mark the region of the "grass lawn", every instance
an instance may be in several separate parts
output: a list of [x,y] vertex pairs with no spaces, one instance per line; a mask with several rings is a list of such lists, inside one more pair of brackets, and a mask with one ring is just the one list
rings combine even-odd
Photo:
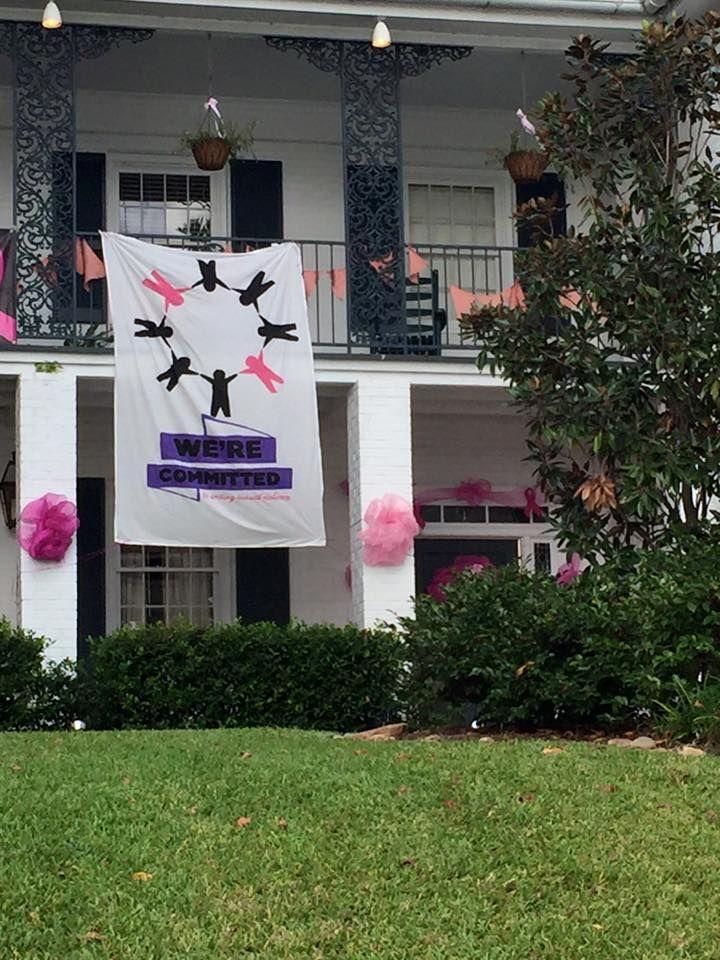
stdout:
[[404,960],[618,960],[622,958],[717,958],[720,954],[720,760],[571,744],[560,755],[543,755],[543,743],[424,742],[365,744],[317,734],[252,729],[248,731],[89,733],[0,735],[0,959],[213,960],[217,958]]

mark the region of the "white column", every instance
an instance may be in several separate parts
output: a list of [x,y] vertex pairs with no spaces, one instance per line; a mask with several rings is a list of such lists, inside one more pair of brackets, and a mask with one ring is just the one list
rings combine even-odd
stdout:
[[412,614],[411,598],[414,593],[414,559],[412,551],[401,565],[392,567],[370,567],[363,563],[358,535],[363,525],[363,516],[369,503],[387,493],[398,494],[412,504],[412,451],[410,383],[400,374],[369,373],[360,375],[359,381],[351,388],[348,400],[348,458],[352,587],[352,613],[354,622],[362,626],[371,626],[379,620],[393,621],[398,615]]
[[[47,493],[58,493],[76,503],[77,449],[76,376],[61,369],[52,373],[38,372],[32,368],[18,376],[16,412],[16,474],[18,513],[30,501]],[[76,537],[61,563],[35,562],[24,549],[19,551],[18,618],[21,625],[47,638],[51,643],[47,651],[48,659],[76,658],[77,644],[77,564]]]

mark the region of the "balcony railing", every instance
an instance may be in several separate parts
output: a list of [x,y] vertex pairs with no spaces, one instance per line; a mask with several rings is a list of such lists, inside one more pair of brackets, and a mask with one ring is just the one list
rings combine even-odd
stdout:
[[[423,357],[460,357],[475,349],[473,341],[462,340],[458,314],[451,290],[455,287],[477,294],[494,294],[512,284],[522,251],[514,248],[493,246],[417,244],[412,248],[420,259],[412,261],[417,273],[404,277],[405,324],[399,334],[397,328],[384,338],[381,325],[371,332],[353,330],[349,321],[343,271],[346,267],[345,243],[301,239],[298,244],[307,281],[309,327],[316,355],[399,355]],[[71,257],[54,255],[38,257],[40,281],[48,287],[40,308],[34,307],[31,313],[19,302],[19,340],[24,343],[81,348],[108,349],[112,343],[112,331],[108,321],[105,279],[94,279],[85,284],[84,278],[75,271],[75,251]],[[244,252],[262,247],[274,241],[226,237],[200,238],[150,235],[139,238],[151,242],[181,247],[206,255],[216,252]],[[98,234],[77,234],[76,244],[85,241],[96,254],[102,255]],[[395,282],[393,278],[382,277],[383,282]]]

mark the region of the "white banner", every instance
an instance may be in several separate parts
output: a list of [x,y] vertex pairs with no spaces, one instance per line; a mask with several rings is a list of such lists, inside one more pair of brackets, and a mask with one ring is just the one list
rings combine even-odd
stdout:
[[115,538],[119,543],[230,547],[322,546],[325,542],[322,506],[323,493],[316,394],[299,248],[288,242],[245,254],[206,253],[156,245],[106,232],[103,244],[115,345]]

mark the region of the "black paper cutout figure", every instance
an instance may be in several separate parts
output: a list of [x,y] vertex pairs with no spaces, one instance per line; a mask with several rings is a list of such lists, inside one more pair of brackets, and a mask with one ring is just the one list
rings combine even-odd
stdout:
[[240,303],[244,306],[254,306],[259,313],[258,299],[272,287],[275,282],[271,280],[265,282],[265,275],[264,271],[259,271],[252,280],[247,289],[232,288],[240,294]]
[[172,362],[170,368],[155,378],[160,382],[167,381],[167,390],[172,391],[178,384],[182,376],[187,375],[199,375],[190,369],[191,361],[189,357],[180,357],[179,359],[171,349]]
[[136,331],[134,337],[160,338],[166,341],[173,336],[173,330],[166,322],[166,316],[163,317],[159,324],[149,320],[139,318],[135,318],[134,323],[141,326],[143,329]]
[[219,286],[227,290],[231,289],[221,280],[217,277],[215,260],[205,261],[198,259],[197,261],[200,268],[201,275],[201,279],[192,285],[192,289],[202,285],[207,292],[213,292]]
[[257,329],[257,333],[264,338],[263,349],[274,339],[298,342],[299,337],[289,332],[297,329],[295,324],[275,324],[260,315],[263,325]]
[[228,385],[237,377],[237,373],[228,377],[223,369],[216,369],[212,377],[203,374],[199,375],[205,380],[212,385],[212,399],[210,416],[215,417],[221,411],[225,417],[230,417],[230,404],[228,390]]

